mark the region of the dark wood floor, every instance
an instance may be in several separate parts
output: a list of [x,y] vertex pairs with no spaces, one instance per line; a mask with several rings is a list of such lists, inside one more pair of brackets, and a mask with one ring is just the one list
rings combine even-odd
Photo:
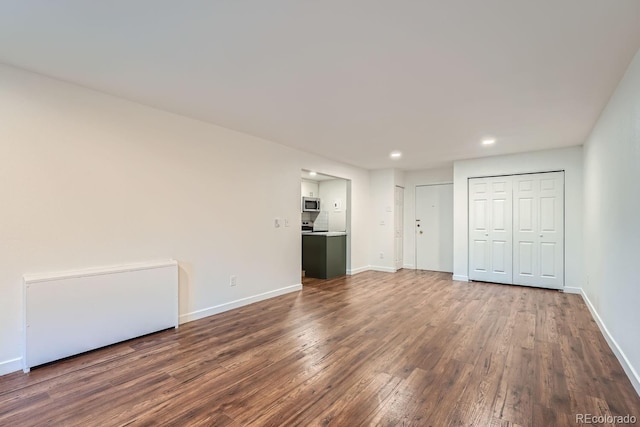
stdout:
[[447,274],[403,270],[395,274],[372,272],[327,281],[309,280],[302,291],[183,325],[177,330],[165,331],[35,369],[27,375],[16,373],[0,377],[0,426],[60,425],[97,426],[124,425],[258,425],[324,425],[509,426],[575,426],[578,413],[640,416],[640,400],[596,326],[580,296],[514,286],[453,282]]

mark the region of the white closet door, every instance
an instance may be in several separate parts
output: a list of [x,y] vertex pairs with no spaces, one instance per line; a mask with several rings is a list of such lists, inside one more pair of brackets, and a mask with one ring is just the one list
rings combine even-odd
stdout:
[[513,208],[514,214],[514,268],[513,283],[524,285],[559,289],[563,287],[564,265],[564,172],[559,172],[521,175],[513,177],[514,204]]
[[512,176],[503,176],[501,177],[479,178],[469,179],[469,260],[470,264],[469,279],[474,280],[512,284],[512,231]]

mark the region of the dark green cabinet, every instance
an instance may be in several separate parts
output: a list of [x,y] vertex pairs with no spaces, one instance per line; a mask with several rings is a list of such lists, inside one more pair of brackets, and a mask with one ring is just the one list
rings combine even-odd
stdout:
[[346,235],[331,236],[314,234],[307,234],[302,236],[302,267],[307,277],[326,279],[344,275],[346,274]]

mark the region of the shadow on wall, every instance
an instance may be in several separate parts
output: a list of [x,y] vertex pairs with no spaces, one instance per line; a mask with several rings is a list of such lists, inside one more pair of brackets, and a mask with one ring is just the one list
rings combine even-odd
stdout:
[[178,264],[178,276],[179,298],[179,314],[181,315],[189,312],[189,307],[192,307],[194,303],[194,298],[192,292],[191,294],[193,288],[191,278],[193,267],[194,266],[190,263],[179,261]]

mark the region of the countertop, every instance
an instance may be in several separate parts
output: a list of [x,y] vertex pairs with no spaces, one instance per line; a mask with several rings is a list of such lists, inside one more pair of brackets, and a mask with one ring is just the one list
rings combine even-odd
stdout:
[[348,234],[345,232],[318,232],[304,231],[303,230],[302,235],[323,236],[330,237],[341,236],[345,236]]

